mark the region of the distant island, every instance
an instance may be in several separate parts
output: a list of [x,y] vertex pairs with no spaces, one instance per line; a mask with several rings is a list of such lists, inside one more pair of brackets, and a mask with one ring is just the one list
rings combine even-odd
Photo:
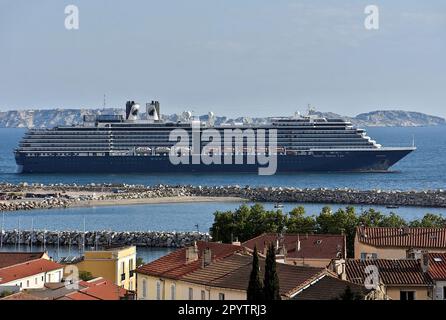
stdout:
[[[49,128],[62,125],[71,125],[81,123],[84,115],[119,114],[123,114],[122,108],[106,108],[104,109],[55,109],[10,111],[0,112],[0,128]],[[321,112],[313,111],[312,114],[330,118],[341,118],[351,122],[356,126],[361,127],[409,127],[446,125],[446,120],[443,118],[422,113],[398,110],[382,110],[359,114],[354,117],[343,116],[332,112]],[[260,118],[241,117],[233,119],[223,116],[215,116],[215,125],[225,124],[266,124],[270,122],[271,118]],[[181,115],[173,114],[171,115],[163,115],[163,120],[177,122]],[[203,121],[208,119],[208,115],[204,115],[199,117]]]

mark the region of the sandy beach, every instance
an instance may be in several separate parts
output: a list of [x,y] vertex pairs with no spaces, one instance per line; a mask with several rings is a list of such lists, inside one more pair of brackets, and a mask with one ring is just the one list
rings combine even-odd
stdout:
[[118,199],[96,200],[90,200],[78,201],[72,204],[70,207],[85,207],[108,206],[132,205],[153,204],[186,203],[220,202],[245,202],[250,200],[248,200],[236,197],[202,197],[180,196],[175,197],[150,198],[130,199]]

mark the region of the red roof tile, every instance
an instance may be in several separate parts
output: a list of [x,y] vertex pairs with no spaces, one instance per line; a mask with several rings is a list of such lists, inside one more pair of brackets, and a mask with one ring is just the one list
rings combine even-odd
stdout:
[[[345,258],[345,235],[307,234],[285,234],[281,240],[280,237],[277,233],[267,233],[246,241],[242,245],[253,251],[255,245],[260,254],[263,252],[265,247],[272,243],[276,245],[277,241],[284,244],[286,249],[288,258],[305,258],[326,259]],[[300,250],[298,250],[298,241],[300,241]]]
[[0,269],[0,284],[6,283],[27,277],[34,275],[59,269],[63,269],[63,266],[59,264],[49,260],[43,259],[39,259],[30,261],[4,268]]
[[6,267],[25,262],[42,258],[43,257],[45,253],[43,252],[24,253],[16,252],[0,252],[0,269]]
[[[182,277],[182,280],[203,285],[238,290],[247,290],[249,281],[250,274],[252,270],[252,255],[234,253],[229,256],[197,270]],[[285,297],[289,297],[301,287],[324,275],[327,272],[325,268],[303,267],[280,263],[276,263],[276,269],[278,274],[280,286],[280,294]],[[260,276],[263,277],[265,263],[265,259],[259,257],[260,271]]]
[[30,300],[48,300],[47,298],[43,298],[32,295],[22,291],[23,292],[18,292],[7,296],[3,298],[0,298],[0,300],[19,300],[23,301]]
[[[78,291],[81,293],[100,300],[119,300],[127,295],[127,290],[114,284],[113,282],[100,278],[96,279],[86,282],[89,286],[85,288]],[[84,286],[85,282],[81,282]]]
[[414,247],[419,248],[435,248],[446,249],[446,228],[407,228],[409,227],[395,228],[369,227],[358,227],[356,231],[357,232],[358,240],[362,243],[378,247],[403,247],[410,248]]
[[364,285],[366,277],[370,274],[366,274],[365,270],[367,266],[374,265],[378,268],[379,278],[382,283],[386,285],[430,285],[432,282],[427,273],[423,272],[420,261],[418,260],[390,260],[384,259],[368,260],[348,259],[346,263],[346,271],[348,280],[355,283]]
[[429,258],[429,265],[428,272],[431,278],[436,281],[441,280],[446,281],[446,253],[430,253],[428,254]]
[[217,260],[225,257],[235,252],[244,250],[241,246],[212,242],[197,241],[199,259],[193,262],[186,263],[186,252],[187,248],[182,248],[175,251],[152,262],[144,265],[137,269],[137,273],[139,273],[154,276],[161,276],[166,278],[177,279],[181,278],[183,276],[200,268],[202,264],[203,253],[206,248],[210,248],[212,255],[212,259]]
[[342,280],[330,275],[327,275],[312,284],[304,289],[291,299],[298,300],[335,300],[340,299],[345,292],[349,286],[351,290],[356,295],[364,297],[368,292],[364,286],[347,281]]
[[102,300],[97,298],[83,293],[78,291],[76,291],[71,293],[70,293],[63,297],[57,300]]

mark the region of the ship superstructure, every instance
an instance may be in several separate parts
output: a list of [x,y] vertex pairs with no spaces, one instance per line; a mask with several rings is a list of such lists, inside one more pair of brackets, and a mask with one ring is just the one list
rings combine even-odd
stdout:
[[[161,121],[160,104],[156,101],[146,104],[146,111],[143,117],[139,117],[140,105],[132,101],[127,101],[125,115],[85,115],[82,124],[71,126],[61,126],[50,129],[31,129],[26,133],[15,152],[15,158],[21,172],[102,172],[113,173],[136,172],[252,172],[257,171],[259,164],[246,161],[241,163],[225,164],[223,160],[218,164],[193,163],[183,164],[173,164],[170,156],[174,153],[185,153],[191,156],[195,153],[212,153],[212,157],[239,155],[246,158],[250,155],[277,155],[277,172],[326,171],[385,171],[402,158],[414,150],[414,147],[388,148],[382,146],[367,136],[365,130],[356,128],[349,122],[342,119],[329,119],[310,114],[304,116],[297,114],[291,117],[273,118],[270,124],[258,125],[214,125],[214,115],[210,113],[207,121],[200,121],[194,118],[190,112],[185,112],[176,123]],[[243,147],[234,141],[229,145],[221,143],[220,147],[206,148],[207,143],[199,139],[198,145],[193,143],[194,131],[198,126],[200,136],[209,129],[224,135],[227,131],[242,132]],[[188,138],[189,147],[176,148],[177,141],[171,139],[173,130],[182,131]],[[260,147],[255,137],[264,135],[266,144]],[[277,140],[272,148],[269,144],[273,131]],[[254,138],[247,133],[254,134]]]

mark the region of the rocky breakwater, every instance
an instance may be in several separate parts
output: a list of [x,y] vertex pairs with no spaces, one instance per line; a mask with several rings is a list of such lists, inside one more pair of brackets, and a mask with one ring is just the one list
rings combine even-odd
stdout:
[[111,231],[89,231],[85,232],[79,231],[26,231],[10,230],[2,232],[1,239],[3,244],[15,245],[19,243],[24,246],[28,246],[32,243],[36,246],[48,245],[73,246],[83,246],[85,238],[85,247],[95,247],[133,245],[147,247],[166,247],[175,248],[187,246],[191,244],[195,241],[208,241],[212,239],[208,233],[190,232],[174,232],[138,231],[127,232]]
[[40,201],[34,200],[19,200],[4,202],[0,201],[0,211],[8,211],[27,210],[40,209],[63,208],[67,208],[75,201],[70,199],[61,199],[55,198],[53,199],[48,199]]
[[[397,190],[369,190],[341,189],[328,189],[324,188],[306,189],[287,187],[216,186],[195,186],[187,185],[171,186],[161,185],[153,186],[118,184],[89,184],[85,185],[67,184],[53,184],[49,185],[35,184],[20,184],[16,185],[2,183],[0,187],[0,191],[4,194],[32,193],[36,191],[59,194],[62,196],[57,199],[62,202],[60,206],[71,205],[84,201],[116,200],[116,204],[119,205],[119,200],[128,199],[149,199],[171,197],[235,197],[257,202],[284,202],[307,203],[317,203],[355,205],[387,205],[433,207],[446,207],[446,190],[411,191]],[[79,197],[79,193],[89,193],[85,196]],[[70,197],[73,193],[78,196]]]
[[285,202],[308,203],[315,203],[363,205],[387,205],[410,206],[433,207],[446,207],[446,191],[442,190],[414,191],[397,191],[369,190],[365,191],[350,189],[326,189],[322,188],[312,189],[308,189],[273,187],[261,187],[257,188],[233,186],[225,187],[199,187],[190,187],[189,192],[198,196],[209,196],[238,197],[247,199],[257,202]]

